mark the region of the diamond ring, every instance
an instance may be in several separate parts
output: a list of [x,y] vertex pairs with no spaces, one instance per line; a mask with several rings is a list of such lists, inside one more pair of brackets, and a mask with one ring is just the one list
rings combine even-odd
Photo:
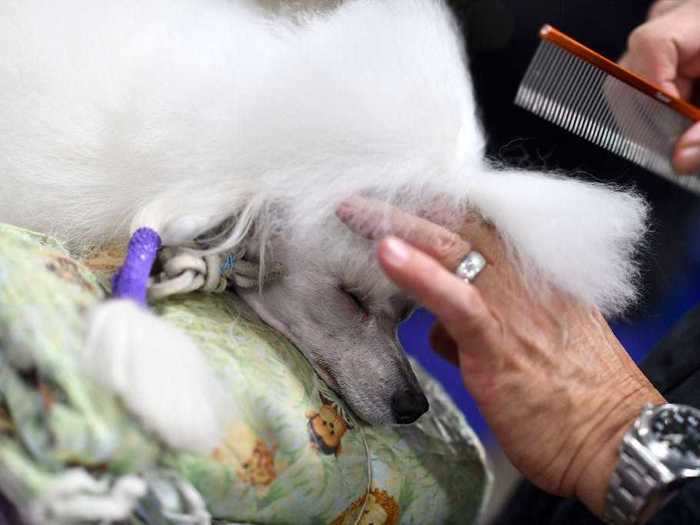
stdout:
[[463,258],[455,271],[455,273],[458,277],[471,283],[474,281],[481,272],[487,266],[487,262],[483,255],[477,251],[472,250]]

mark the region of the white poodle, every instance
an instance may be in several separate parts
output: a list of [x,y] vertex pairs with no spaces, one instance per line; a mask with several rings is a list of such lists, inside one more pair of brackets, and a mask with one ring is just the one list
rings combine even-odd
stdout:
[[[79,252],[113,241],[125,242],[140,226],[156,231],[164,246],[196,247],[210,253],[232,253],[261,269],[259,286],[234,290],[268,323],[296,343],[330,387],[339,392],[359,417],[372,424],[412,423],[428,405],[395,335],[397,325],[414,306],[387,281],[374,261],[371,243],[352,237],[333,214],[339,201],[354,194],[371,195],[411,212],[444,206],[456,223],[465,209],[475,210],[499,229],[537,292],[554,285],[612,314],[634,299],[634,248],[645,228],[646,204],[635,195],[564,178],[492,168],[483,158],[483,141],[458,28],[442,0],[349,0],[332,9],[281,16],[248,0],[3,0],[0,11],[0,220],[61,237]],[[203,415],[196,395],[210,396],[210,379],[183,337],[146,312],[124,301],[109,301],[95,317],[85,364],[171,445],[207,449],[215,442],[223,419],[219,409]]]

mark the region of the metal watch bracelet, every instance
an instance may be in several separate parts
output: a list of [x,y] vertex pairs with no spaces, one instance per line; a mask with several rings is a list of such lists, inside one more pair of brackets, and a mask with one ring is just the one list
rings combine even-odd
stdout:
[[609,525],[635,525],[641,523],[642,516],[653,492],[658,489],[661,480],[654,476],[656,469],[654,465],[643,461],[644,451],[640,454],[641,444],[629,432],[625,435],[621,445],[619,461],[611,477],[607,495],[604,519]]
[[642,440],[642,436],[648,436],[650,423],[656,411],[661,408],[681,406],[668,404],[655,407],[651,404],[647,404],[634,424],[625,434],[619,449],[619,459],[609,483],[603,520],[610,525],[643,525],[677,492],[677,481],[683,477],[680,472],[675,472],[649,447],[647,442]]

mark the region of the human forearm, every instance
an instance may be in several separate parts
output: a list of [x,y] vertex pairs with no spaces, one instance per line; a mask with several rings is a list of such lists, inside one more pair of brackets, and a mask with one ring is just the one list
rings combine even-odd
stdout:
[[639,388],[613,402],[613,407],[607,414],[605,420],[595,432],[588,437],[586,452],[578,460],[580,467],[580,474],[576,483],[575,496],[597,515],[602,516],[605,509],[605,500],[611,476],[619,460],[619,448],[624,435],[631,427],[647,403],[658,405],[666,402],[663,398],[655,389]]
[[[625,431],[632,425],[646,403],[663,404],[663,399],[629,357],[598,310],[552,288],[549,293],[533,293],[524,282],[522,274],[493,228],[479,220],[469,220],[457,236],[436,225],[394,210],[392,214],[376,213],[378,204],[358,198],[342,209],[338,216],[360,234],[375,239],[390,230],[405,239],[389,238],[379,243],[378,258],[388,277],[436,315],[440,322],[430,339],[438,351],[459,365],[466,388],[471,392],[507,456],[526,478],[552,494],[578,498],[601,517],[608,483],[617,461],[617,449]],[[453,273],[459,262],[474,249],[486,257],[488,265],[471,284]]]

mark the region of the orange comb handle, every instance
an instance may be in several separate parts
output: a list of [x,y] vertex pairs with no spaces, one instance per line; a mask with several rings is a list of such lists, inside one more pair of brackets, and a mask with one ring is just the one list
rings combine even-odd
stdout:
[[610,75],[646,94],[694,121],[700,121],[700,109],[682,99],[672,96],[635,74],[627,70],[585,46],[549,25],[545,25],[540,32],[540,38],[568,51],[583,60],[603,70]]

